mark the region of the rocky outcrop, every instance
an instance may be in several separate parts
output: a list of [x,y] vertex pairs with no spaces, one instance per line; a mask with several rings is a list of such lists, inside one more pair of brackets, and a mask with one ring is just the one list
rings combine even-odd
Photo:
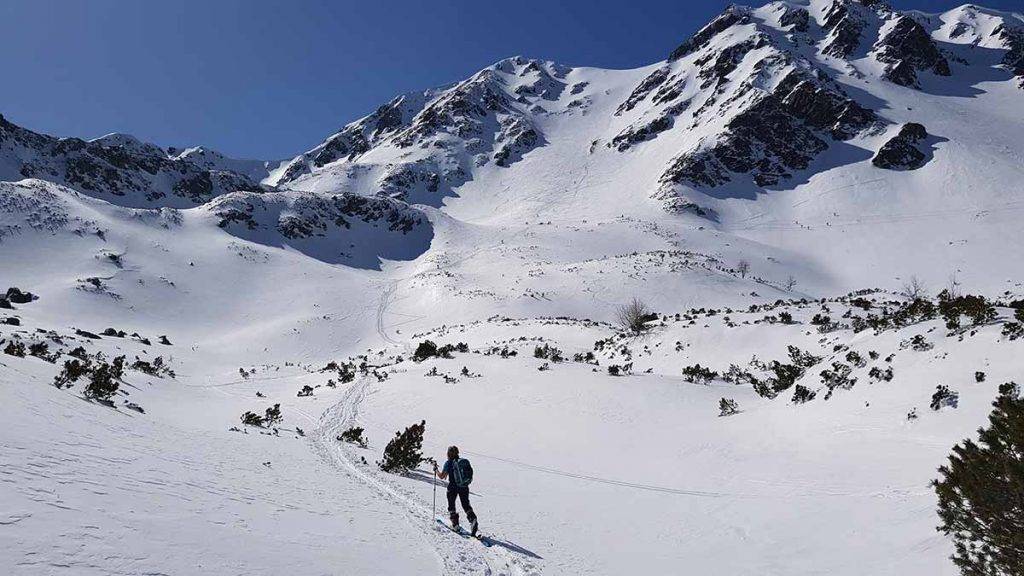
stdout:
[[828,147],[828,140],[844,140],[878,123],[877,116],[848,97],[838,86],[818,78],[812,71],[796,68],[790,71],[771,92],[754,92],[752,103],[728,121],[724,130],[717,138],[704,141],[693,151],[684,153],[676,157],[660,178],[663,185],[683,183],[699,187],[716,187],[732,180],[732,174],[749,174],[758,186],[772,186],[792,175],[792,171],[806,169],[814,158]]
[[[416,190],[446,194],[466,181],[471,168],[493,162],[496,166],[509,167],[530,151],[547,143],[534,121],[534,115],[544,113],[543,104],[558,100],[569,87],[564,79],[569,69],[548,63],[517,57],[504,60],[455,85],[399,97],[366,117],[347,126],[314,149],[292,160],[277,182],[287,187],[331,164],[335,173],[345,170],[341,165],[363,163],[363,156],[372,149],[393,148],[386,156],[402,158],[401,162],[392,161],[384,167],[384,174],[378,180],[381,195],[402,198],[416,195],[418,202],[439,205],[441,195],[433,199],[417,196]],[[576,85],[572,93],[581,93],[586,83]]]
[[858,13],[857,8],[847,0],[834,0],[825,11],[821,28],[829,33],[821,49],[821,53],[838,58],[845,58],[851,55],[860,45],[862,33],[866,24],[862,15]]
[[354,161],[373,147],[404,128],[421,109],[432,91],[428,91],[421,94],[409,94],[400,96],[381,106],[371,114],[357,121],[347,125],[316,147],[290,161],[277,182],[281,183],[292,181],[319,168],[340,160]]
[[706,89],[712,86],[719,86],[728,81],[728,77],[748,53],[770,44],[770,38],[763,34],[759,33],[743,41],[723,48],[717,51],[711,51],[694,62],[699,67],[698,78],[702,80],[701,88]]
[[671,128],[674,122],[671,114],[664,114],[648,122],[630,126],[613,138],[610,145],[620,151],[625,151],[633,145],[648,140],[653,139],[657,134],[665,131]]
[[258,194],[237,193],[220,197],[202,208],[214,217],[218,226],[230,233],[254,242],[274,246],[288,245],[303,253],[324,261],[362,267],[379,267],[378,258],[406,259],[416,257],[428,248],[433,234],[431,225],[424,213],[402,202],[388,198],[359,196],[355,194],[277,193]]
[[669,62],[677,60],[697,51],[707,45],[710,40],[720,33],[737,24],[747,23],[750,17],[749,8],[733,5],[693,35],[670,53]]
[[30,303],[39,297],[27,291],[23,291],[17,287],[9,287],[5,295],[6,300],[15,304],[25,304]]
[[1002,40],[1003,45],[1007,47],[1007,51],[1000,63],[1016,77],[1019,87],[1024,89],[1024,27],[1011,27],[1002,22],[993,30],[992,34]]
[[169,151],[126,135],[115,134],[89,141],[76,138],[57,138],[33,132],[15,125],[0,116],[0,156],[6,165],[17,167],[17,173],[0,173],[0,179],[9,180],[36,178],[66,185],[88,194],[105,198],[119,204],[132,207],[149,207],[167,205],[186,207],[203,203],[218,195],[239,190],[262,191],[261,185],[245,175],[210,168],[188,156],[175,156]]
[[806,32],[809,27],[810,16],[808,11],[804,8],[786,6],[785,11],[780,18],[780,26],[796,32]]
[[927,155],[921,151],[918,145],[926,139],[928,135],[924,126],[917,123],[908,123],[903,125],[898,133],[881,147],[872,159],[872,164],[876,167],[893,170],[913,170],[921,167],[927,162]]
[[657,69],[642,80],[622,104],[620,104],[615,113],[616,117],[624,112],[632,110],[635,106],[648,97],[651,92],[663,84],[670,74],[670,68],[666,67],[662,67]]
[[274,228],[287,238],[304,238],[324,235],[331,227],[350,229],[355,221],[372,224],[385,224],[388,231],[404,234],[412,231],[415,227],[429,224],[423,214],[398,201],[379,197],[368,197],[352,194],[318,195],[313,193],[288,196],[277,193],[259,195],[244,193],[237,193],[218,198],[207,209],[218,218],[218,227],[225,228],[240,224],[251,230]]
[[930,71],[939,76],[947,76],[951,74],[948,62],[924,28],[912,18],[904,15],[899,17],[894,25],[876,45],[876,59],[886,65],[883,73],[883,77],[897,84],[914,87],[918,86],[917,71]]

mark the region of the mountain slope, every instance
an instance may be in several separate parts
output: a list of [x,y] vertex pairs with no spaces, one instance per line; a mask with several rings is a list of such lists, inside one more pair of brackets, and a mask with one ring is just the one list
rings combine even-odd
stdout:
[[[43,136],[0,119],[0,398],[10,407],[0,449],[0,572],[43,574],[64,566],[76,573],[352,573],[539,574],[694,573],[954,575],[949,539],[937,532],[930,482],[950,447],[982,424],[998,385],[1018,377],[1022,339],[1011,308],[1024,300],[1021,178],[1024,153],[1021,16],[969,5],[940,14],[897,11],[876,0],[809,0],[731,8],[651,65],[631,70],[605,70],[513,57],[447,86],[402,95],[333,133],[313,149],[282,162],[237,161],[205,148],[166,149],[119,134],[87,140]],[[458,443],[477,468],[473,499],[492,547],[435,530],[427,465],[401,478],[373,466],[395,431],[424,419],[426,456]],[[993,314],[952,329],[937,315],[894,325],[912,278],[933,301],[941,289],[987,296]],[[62,380],[65,361],[107,365],[125,356],[119,389],[106,401],[87,394],[91,376]],[[619,307],[635,297],[655,311],[646,331],[634,335],[612,324]],[[773,381],[773,362],[794,363],[788,345],[814,357],[790,382]],[[410,359],[426,339],[453,346],[450,358]],[[959,405],[928,406],[939,384],[959,394]],[[696,364],[719,373],[704,385],[683,375]],[[353,426],[365,429],[366,448],[337,440]],[[740,413],[718,417],[721,398],[737,400]],[[277,404],[283,419],[261,426],[241,423],[271,416]]]
[[165,150],[123,134],[112,134],[88,141],[75,138],[60,139],[37,133],[15,125],[0,116],[0,179],[10,181],[26,178],[37,178],[71,186],[83,192],[120,205],[135,207],[190,207],[204,202],[218,195],[239,190],[260,191],[259,181],[265,170],[263,162],[230,160],[218,153],[194,147],[178,153],[175,149]]

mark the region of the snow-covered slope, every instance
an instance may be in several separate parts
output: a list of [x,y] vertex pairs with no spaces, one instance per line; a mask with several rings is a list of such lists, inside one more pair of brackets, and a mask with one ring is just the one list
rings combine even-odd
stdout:
[[[811,0],[730,8],[654,64],[633,70],[602,70],[513,57],[448,86],[402,95],[329,136],[322,144],[285,162],[237,161],[203,148],[165,149],[119,134],[88,141],[44,136],[0,119],[0,297],[9,286],[33,293],[0,309],[0,352],[0,387],[9,432],[0,439],[0,567],[4,573],[50,573],[62,565],[75,573],[487,573],[955,574],[949,541],[937,531],[930,481],[951,446],[982,424],[997,385],[1023,374],[1010,305],[1024,298],[1022,163],[1024,156],[1024,18],[971,5],[940,14],[902,13],[874,0]],[[475,464],[474,501],[494,547],[435,530],[426,468],[400,479],[373,466],[394,431],[424,419],[428,456],[459,443]],[[866,328],[868,315],[890,315],[907,301],[896,294],[914,276],[935,296],[945,286],[997,300],[994,316],[969,329],[947,329],[938,318]],[[125,355],[123,382],[109,404],[84,398],[87,377],[58,388],[52,384],[66,361],[110,362]],[[786,361],[789,344],[820,358],[773,398],[729,365],[763,380],[771,360]],[[661,314],[643,336],[628,336],[610,324],[617,308],[635,296]],[[467,343],[454,359],[408,360],[418,343]],[[267,428],[240,425],[242,412],[260,413],[278,403],[284,420]],[[681,369],[699,363],[731,378],[700,385],[685,381]],[[353,424],[366,428],[367,450],[339,443],[336,436]],[[960,393],[960,406],[928,407],[940,383]],[[738,400],[740,414],[718,418],[721,397]],[[544,343],[560,349],[566,361],[532,357]],[[352,361],[354,380],[323,367]]]

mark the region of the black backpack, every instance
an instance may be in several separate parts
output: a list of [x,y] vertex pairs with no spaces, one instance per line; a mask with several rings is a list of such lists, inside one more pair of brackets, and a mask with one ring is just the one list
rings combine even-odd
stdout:
[[462,488],[468,487],[471,483],[473,479],[473,469],[468,459],[460,458],[452,462],[452,478],[456,486]]

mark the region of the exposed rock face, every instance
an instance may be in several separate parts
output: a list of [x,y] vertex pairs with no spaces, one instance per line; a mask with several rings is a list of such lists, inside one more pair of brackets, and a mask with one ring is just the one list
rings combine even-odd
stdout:
[[617,109],[615,115],[620,115],[624,112],[632,110],[638,104],[646,98],[655,89],[662,85],[668,77],[671,69],[667,67],[663,67],[656,70],[649,75],[633,90],[629,96]]
[[658,133],[663,132],[669,129],[673,126],[674,120],[671,114],[666,114],[656,118],[649,122],[638,125],[632,125],[612,139],[611,145],[621,152],[629,148],[633,145],[654,138]]
[[950,76],[949,64],[927,32],[919,23],[907,16],[900,16],[896,23],[877,44],[876,60],[887,65],[883,76],[890,81],[905,86],[917,86],[917,71],[930,71],[941,76]]
[[240,224],[251,230],[265,228],[273,221],[273,227],[285,237],[292,239],[324,236],[331,227],[350,229],[355,221],[372,224],[376,223],[385,224],[388,231],[404,234],[411,232],[415,227],[429,224],[423,214],[398,201],[377,197],[368,197],[351,194],[325,195],[307,194],[286,197],[279,194],[258,195],[249,193],[236,193],[219,198],[210,205],[209,211],[219,218],[218,226],[225,228]]
[[795,118],[776,95],[772,94],[761,97],[757,103],[728,122],[727,129],[715,143],[702,150],[678,157],[662,176],[662,181],[676,183],[682,182],[711,187],[726,183],[732,179],[728,173],[749,173],[758,186],[773,185],[790,176],[790,170],[807,168],[811,160],[828,146],[827,142],[806,125]]
[[422,94],[411,94],[400,96],[381,106],[373,113],[344,127],[315,148],[289,162],[279,182],[292,181],[313,170],[343,159],[353,161],[370,150],[374,146],[403,128],[423,108],[426,98],[432,91],[428,91]]
[[828,139],[844,140],[878,122],[877,116],[851,99],[834,84],[820,80],[810,70],[797,68],[791,70],[770,93],[753,92],[753,103],[729,120],[723,133],[714,141],[703,142],[695,151],[683,153],[675,158],[660,179],[663,184],[687,183],[694,186],[715,187],[730,181],[733,174],[750,174],[757,186],[772,186],[791,176],[791,171],[806,169],[815,156],[828,148]]
[[787,6],[785,12],[780,19],[780,24],[784,27],[796,32],[804,32],[808,31],[810,18],[809,13],[806,9]]
[[993,30],[992,34],[1000,38],[1008,49],[1002,60],[1002,65],[1008,69],[1017,79],[1019,88],[1024,89],[1024,27],[1010,27],[1004,23],[999,25]]
[[442,186],[449,190],[453,187],[464,182],[468,179],[468,174],[456,164],[452,167],[440,165],[432,160],[428,159],[423,159],[418,161],[406,163],[389,164],[377,183],[380,190],[380,195],[404,201],[410,201],[421,195],[432,196],[439,192]]
[[203,208],[216,218],[218,225],[230,233],[253,242],[274,246],[288,245],[292,248],[322,261],[359,267],[379,269],[379,258],[410,259],[422,254],[429,246],[434,231],[424,213],[402,202],[382,197],[369,197],[352,194],[291,193],[235,193],[220,197]]
[[926,163],[927,157],[918,147],[919,143],[926,139],[928,135],[924,126],[917,123],[908,123],[903,125],[897,135],[886,142],[879,150],[872,159],[873,165],[880,168],[896,170],[912,170],[920,168]]
[[171,200],[171,204],[186,206],[201,204],[217,195],[238,190],[260,191],[262,186],[245,175],[209,168],[187,157],[175,157],[157,146],[141,142],[129,136],[116,134],[90,141],[73,138],[60,139],[36,133],[14,125],[0,116],[0,156],[10,166],[18,166],[18,174],[0,174],[1,179],[37,178],[67,185],[89,194],[114,197],[109,199],[120,204],[136,207],[162,205]]
[[[360,172],[348,168],[359,166],[369,169],[377,168],[378,195],[439,206],[440,199],[468,180],[472,169],[490,163],[502,167],[511,166],[532,150],[547,143],[533,118],[544,113],[544,104],[558,100],[567,89],[573,94],[582,94],[588,83],[578,83],[570,87],[564,78],[569,69],[552,64],[516,57],[504,60],[455,85],[400,97],[368,116],[347,126],[317,147],[291,161],[277,183],[289,187],[307,177],[316,177],[324,168],[359,178]],[[367,151],[390,148],[383,166],[365,158]]]
[[19,304],[25,304],[30,303],[39,297],[29,292],[20,290],[18,287],[9,287],[6,293],[6,300],[12,303]]
[[705,46],[713,37],[735,25],[747,22],[749,18],[749,8],[733,5],[671,52],[669,58],[670,62],[680,59],[692,53]]
[[839,58],[845,58],[849,56],[860,46],[861,34],[865,26],[864,18],[857,12],[856,7],[846,0],[834,0],[826,10],[822,28],[829,33],[821,50],[823,54]]
[[770,39],[765,35],[759,33],[750,38],[722,49],[716,52],[711,52],[694,62],[701,68],[698,77],[703,81],[700,88],[705,89],[713,85],[719,86],[728,81],[728,75],[732,73],[747,54],[752,51],[761,48],[770,44]]

